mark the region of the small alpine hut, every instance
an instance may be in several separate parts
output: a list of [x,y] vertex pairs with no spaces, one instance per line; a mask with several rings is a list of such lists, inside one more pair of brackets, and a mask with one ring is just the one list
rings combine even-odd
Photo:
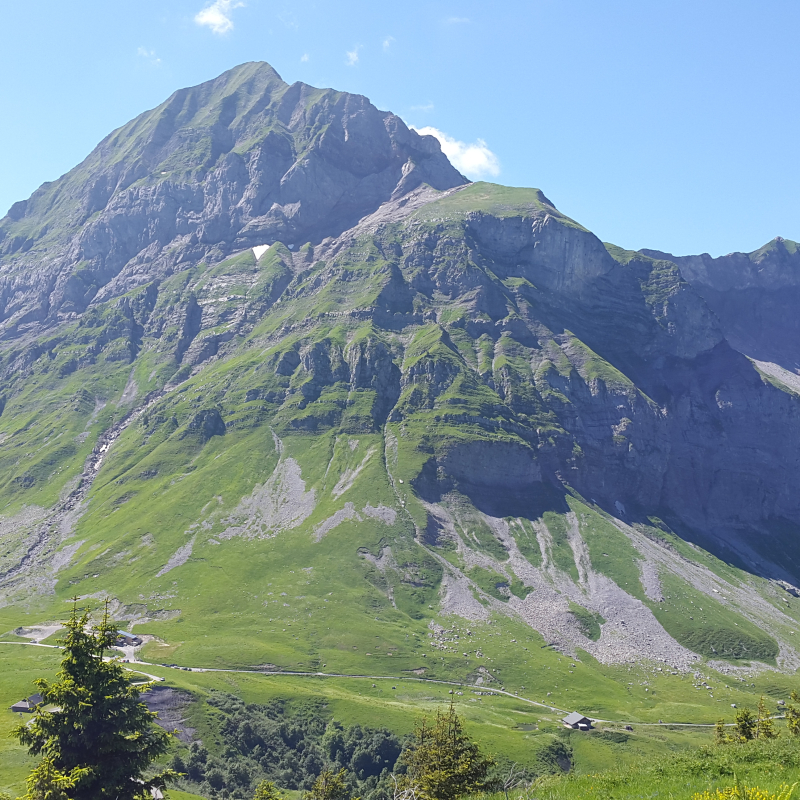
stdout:
[[41,695],[37,693],[29,697],[28,699],[19,701],[10,707],[10,710],[15,713],[33,713],[36,707],[42,703],[43,699]]
[[573,729],[587,731],[592,728],[591,720],[577,712],[572,712],[565,717],[562,721],[565,727]]

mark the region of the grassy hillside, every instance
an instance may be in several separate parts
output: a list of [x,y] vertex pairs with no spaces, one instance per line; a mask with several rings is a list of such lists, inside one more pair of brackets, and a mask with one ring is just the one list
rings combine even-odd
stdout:
[[[656,499],[667,472],[647,472],[673,448],[665,387],[644,379],[643,357],[630,344],[691,362],[689,334],[676,344],[673,308],[692,308],[679,272],[651,259],[614,260],[590,234],[556,212],[540,192],[476,184],[370,229],[358,228],[330,249],[273,244],[258,260],[250,249],[214,262],[181,263],[171,276],[94,306],[25,350],[3,349],[0,366],[8,375],[0,418],[0,639],[19,642],[19,629],[61,621],[71,596],[93,603],[109,595],[119,623],[146,637],[142,660],[194,669],[253,670],[259,674],[149,668],[196,695],[198,731],[208,713],[202,698],[216,688],[258,701],[321,696],[341,719],[369,723],[377,712],[397,732],[409,731],[415,714],[458,691],[465,713],[490,748],[524,762],[560,734],[559,712],[579,710],[612,726],[634,725],[634,737],[576,739],[576,767],[692,745],[706,733],[644,724],[712,723],[732,704],[750,704],[761,691],[775,701],[787,698],[799,660],[800,601],[783,588],[703,549]],[[10,696],[30,678],[29,648],[0,644]],[[9,782],[18,781],[25,764],[18,753],[9,762]],[[776,388],[757,381],[768,402],[789,402]],[[327,673],[322,679],[260,674],[269,671]],[[714,418],[708,424],[716,431],[731,422]],[[544,231],[536,250],[531,231]]]

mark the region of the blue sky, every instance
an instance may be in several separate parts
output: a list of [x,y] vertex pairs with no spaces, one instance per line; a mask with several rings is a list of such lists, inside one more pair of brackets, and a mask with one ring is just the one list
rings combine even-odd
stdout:
[[415,126],[438,129],[470,177],[541,189],[562,210],[608,241],[633,249],[649,247],[681,254],[755,249],[777,235],[800,241],[800,45],[800,3],[795,0],[748,2],[705,0],[555,0],[362,2],[358,0],[141,0],[0,2],[0,109],[0,212],[75,165],[111,130],[162,101],[176,89],[209,79],[240,62],[268,60],[287,82],[302,81],[363,94]]

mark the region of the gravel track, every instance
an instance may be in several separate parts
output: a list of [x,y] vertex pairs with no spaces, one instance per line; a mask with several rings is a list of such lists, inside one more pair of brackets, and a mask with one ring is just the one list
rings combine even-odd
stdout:
[[[407,676],[287,671],[279,670],[271,671],[255,669],[209,668],[192,667],[187,669],[191,672],[248,674],[267,676],[296,677],[302,678],[309,677],[324,679],[386,680],[421,683],[468,688],[472,685],[461,682]],[[595,722],[619,725],[632,725],[652,727],[678,727],[711,728],[715,727],[715,722],[704,723],[670,722],[644,723],[638,721],[591,718]],[[482,685],[480,691],[508,697],[535,707],[559,714],[568,714],[568,710],[530,699],[511,692]],[[129,667],[124,667],[129,671],[148,676],[151,680],[162,681],[163,678]],[[54,645],[40,645],[22,642],[0,642],[0,645],[5,644],[59,648]],[[146,667],[164,667],[150,662],[136,661],[135,664]]]

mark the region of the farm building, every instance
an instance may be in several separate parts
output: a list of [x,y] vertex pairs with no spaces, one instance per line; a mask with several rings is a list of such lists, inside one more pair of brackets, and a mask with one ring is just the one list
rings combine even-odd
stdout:
[[25,700],[21,700],[10,707],[10,711],[17,713],[32,713],[38,705],[42,703],[43,697],[37,693]]
[[590,730],[592,727],[591,720],[585,716],[582,715],[578,712],[572,712],[561,720],[566,727],[578,730]]
[[138,646],[142,644],[142,639],[134,634],[122,631],[117,631],[117,640],[116,644],[119,646]]

